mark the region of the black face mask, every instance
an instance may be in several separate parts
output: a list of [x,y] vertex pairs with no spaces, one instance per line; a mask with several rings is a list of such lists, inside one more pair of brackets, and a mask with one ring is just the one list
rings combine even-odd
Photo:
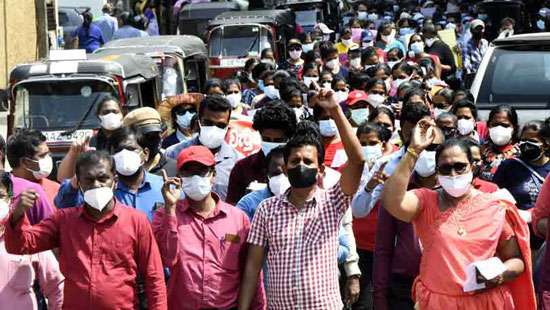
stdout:
[[538,159],[542,156],[543,152],[541,147],[533,142],[525,141],[520,144],[521,158],[527,161],[534,161]]
[[289,181],[292,187],[297,188],[305,188],[313,186],[317,181],[317,168],[310,168],[304,165],[300,164],[294,168],[288,170],[288,175]]

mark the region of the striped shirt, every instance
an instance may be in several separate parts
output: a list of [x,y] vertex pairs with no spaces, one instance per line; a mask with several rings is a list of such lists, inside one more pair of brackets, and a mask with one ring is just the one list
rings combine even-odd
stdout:
[[488,49],[489,45],[487,40],[483,39],[479,42],[479,46],[473,39],[470,39],[462,49],[463,63],[464,68],[468,74],[476,73],[486,52]]
[[344,195],[339,183],[327,190],[317,189],[313,198],[309,200],[300,208],[295,207],[288,199],[289,189],[285,194],[267,199],[262,202],[255,213],[247,241],[253,245],[269,247],[267,259],[268,271],[268,286],[267,292],[269,309],[308,309],[339,310],[343,307],[340,296],[338,281],[338,269],[337,256],[340,221],[351,202],[352,196]]

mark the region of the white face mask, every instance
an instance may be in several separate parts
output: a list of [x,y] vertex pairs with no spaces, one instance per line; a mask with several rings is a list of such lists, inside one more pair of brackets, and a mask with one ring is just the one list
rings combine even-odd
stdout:
[[385,44],[389,44],[392,43],[395,37],[395,30],[392,30],[390,34],[388,35],[382,35],[381,38],[387,43]]
[[333,119],[330,119],[326,120],[320,120],[319,123],[320,132],[323,137],[331,137],[335,136],[338,131],[335,123]]
[[84,200],[86,204],[95,209],[101,212],[113,198],[113,192],[112,188],[106,187],[100,187],[85,191],[83,195]]
[[312,50],[313,50],[314,46],[314,43],[309,43],[307,44],[303,44],[302,47],[303,52],[306,53]]
[[465,119],[459,119],[457,123],[457,129],[460,135],[464,136],[469,135],[474,129],[474,125],[475,127],[473,120]]
[[347,100],[349,94],[348,91],[342,90],[337,90],[335,93],[336,100],[339,104],[340,103],[344,101]]
[[436,119],[443,113],[449,112],[447,110],[438,108],[434,108],[434,118]]
[[329,90],[333,89],[332,88],[332,86],[331,82],[324,82],[322,85],[323,88]]
[[111,131],[120,128],[122,125],[122,115],[117,113],[107,113],[109,114],[99,116],[100,122],[101,127],[106,130],[110,130]]
[[0,222],[4,221],[8,215],[10,210],[9,206],[9,202],[3,199],[1,200],[0,201]]
[[116,171],[120,174],[124,176],[131,176],[135,174],[140,168],[142,164],[142,160],[139,154],[133,151],[128,150],[124,149],[112,156],[115,162]]
[[470,188],[473,177],[472,171],[462,175],[452,176],[446,176],[438,175],[438,181],[441,186],[445,191],[447,193],[451,196],[456,198],[461,197],[467,193]]
[[282,173],[281,174],[269,178],[268,187],[269,185],[269,190],[276,196],[283,194],[289,187],[290,189],[290,184],[287,176]]
[[368,47],[370,47],[374,45],[374,42],[372,41],[368,41],[370,42],[362,42],[362,48],[364,49]]
[[361,68],[361,58],[359,57],[355,57],[357,58],[351,58],[349,62],[351,67],[354,68]]
[[372,145],[362,146],[362,150],[364,155],[367,162],[372,163],[376,160],[382,157],[382,147],[381,143],[376,145]]
[[513,128],[511,127],[496,126],[489,129],[489,135],[491,140],[495,145],[500,146],[506,145],[506,144],[510,142],[512,136]]
[[227,127],[223,129],[216,126],[204,126],[200,125],[199,141],[200,143],[210,149],[216,149],[221,146],[225,138],[227,131]]
[[182,189],[186,196],[190,199],[194,201],[198,201],[202,200],[207,197],[210,192],[211,192],[212,186],[210,181],[210,177],[203,177],[196,175],[189,177],[182,177],[181,179],[182,185]]
[[429,38],[431,39],[427,39],[426,38],[425,43],[427,47],[431,47],[434,43],[437,40],[434,38]]
[[319,79],[318,77],[308,77],[304,76],[303,79],[304,84],[309,88],[313,81],[316,81],[314,82],[318,83]]
[[46,155],[45,157],[38,160],[30,159],[31,160],[38,163],[39,169],[38,171],[34,171],[30,169],[26,169],[32,173],[34,178],[38,180],[45,178],[49,176],[53,168],[53,161],[50,155]]
[[365,11],[358,11],[357,14],[357,19],[360,20],[366,20],[368,16],[368,13]]
[[242,96],[241,92],[236,94],[230,94],[226,96],[226,98],[229,102],[230,103],[232,108],[234,109],[238,107],[241,102]]
[[376,108],[380,105],[384,103],[385,99],[386,98],[382,95],[378,94],[369,94],[367,98],[367,102],[374,108]]
[[271,99],[275,100],[280,98],[279,90],[274,87],[276,86],[272,85],[271,85],[264,87],[264,94]]
[[296,60],[300,59],[302,52],[302,50],[293,50],[289,51],[290,58],[294,60]]
[[428,177],[436,173],[436,163],[435,158],[436,152],[434,151],[427,151],[425,150],[421,152],[415,165],[415,172],[422,177]]
[[196,114],[188,111],[181,115],[177,115],[176,122],[178,126],[185,129],[190,128],[192,118]]
[[334,72],[338,73],[340,69],[340,64],[338,59],[336,58],[337,59],[333,59],[325,63],[325,67],[330,70],[334,73]]
[[343,39],[341,40],[343,44],[347,47],[349,47],[353,42],[354,41],[350,38],[351,39]]
[[400,62],[398,61],[388,61],[387,64],[390,68],[390,69],[394,69],[392,68],[398,63]]
[[284,144],[285,143],[269,142],[262,142],[261,144],[261,148],[264,155],[265,156],[266,156],[274,149],[280,146],[283,146]]

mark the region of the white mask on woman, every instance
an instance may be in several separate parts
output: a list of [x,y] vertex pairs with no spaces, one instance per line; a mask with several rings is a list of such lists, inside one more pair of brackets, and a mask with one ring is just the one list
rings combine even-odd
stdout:
[[512,136],[513,130],[513,128],[511,127],[496,126],[489,129],[489,133],[491,141],[497,146],[501,146],[505,145],[510,142]]
[[101,115],[99,116],[100,122],[100,124],[103,129],[111,131],[120,128],[122,125],[122,115],[118,113],[107,113],[109,114]]
[[473,174],[471,171],[465,174],[453,176],[448,176],[438,175],[438,181],[441,186],[445,191],[447,193],[451,196],[456,198],[462,196],[467,193],[470,188],[473,178]]
[[475,125],[473,120],[467,119],[459,119],[457,123],[457,129],[460,135],[463,136],[469,135],[474,129]]

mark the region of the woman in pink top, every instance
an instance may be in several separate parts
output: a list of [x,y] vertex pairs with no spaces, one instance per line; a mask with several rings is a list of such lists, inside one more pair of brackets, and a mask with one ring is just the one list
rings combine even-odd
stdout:
[[51,251],[47,251],[31,255],[14,255],[7,253],[4,240],[4,227],[7,223],[7,216],[9,212],[9,202],[12,191],[11,181],[8,173],[2,173],[0,183],[0,309],[32,310],[38,309],[37,302],[33,289],[34,280],[38,278],[42,292],[48,301],[48,310],[57,310],[62,308],[63,300],[63,288],[64,278],[59,269],[58,263],[55,257]]
[[[412,222],[418,235],[423,250],[419,274],[414,283],[412,297],[419,309],[464,309],[505,310],[512,309],[529,310],[536,309],[535,295],[531,275],[531,265],[528,228],[526,223],[520,218],[514,204],[503,197],[503,193],[484,194],[472,188],[472,156],[469,147],[462,140],[449,140],[439,147],[436,154],[438,181],[442,188],[438,190],[422,189],[406,192],[407,186],[419,154],[432,144],[434,137],[433,128],[435,124],[430,120],[421,120],[414,129],[410,145],[393,175],[386,181],[385,188],[392,191],[383,191],[382,204],[390,214],[403,221]],[[467,268],[471,263],[483,261],[497,256],[504,264],[504,271],[486,280],[480,273],[473,277],[475,283],[484,283],[486,287],[470,292],[464,292],[464,286],[467,282]]]

